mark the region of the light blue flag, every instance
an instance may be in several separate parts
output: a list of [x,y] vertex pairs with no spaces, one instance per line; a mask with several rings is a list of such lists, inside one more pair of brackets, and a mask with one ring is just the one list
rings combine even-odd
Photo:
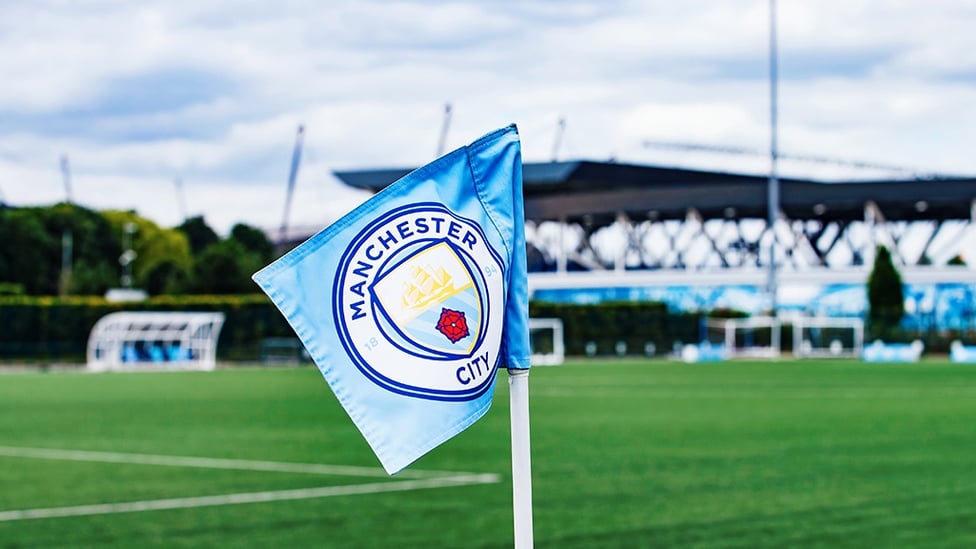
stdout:
[[477,421],[489,409],[498,368],[529,368],[528,313],[520,142],[514,125],[491,133],[403,177],[342,218],[252,277],[288,320],[338,398],[389,474],[395,473]]

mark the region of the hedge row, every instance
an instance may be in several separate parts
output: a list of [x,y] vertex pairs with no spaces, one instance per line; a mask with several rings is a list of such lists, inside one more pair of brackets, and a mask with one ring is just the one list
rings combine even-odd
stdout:
[[233,360],[253,360],[259,357],[262,340],[273,337],[294,337],[293,332],[277,310],[265,296],[257,295],[227,295],[161,296],[137,303],[112,303],[100,297],[68,297],[0,296],[0,359],[55,360],[84,360],[88,336],[95,322],[104,315],[114,312],[128,310],[151,311],[222,311],[226,317],[218,344],[218,358]]
[[[265,296],[256,295],[161,296],[137,303],[112,303],[100,297],[68,297],[0,296],[0,360],[83,360],[90,331],[99,318],[112,312],[128,310],[153,311],[221,311],[227,316],[218,343],[218,357],[227,360],[254,360],[260,358],[262,342],[270,338],[293,338],[294,334],[283,318]],[[698,342],[700,335],[700,314],[670,312],[664,304],[620,302],[595,305],[577,305],[546,303],[532,303],[529,310],[532,317],[560,318],[564,324],[564,337],[568,355],[615,354],[625,348],[628,354],[642,354],[651,343],[658,352],[668,352],[675,341]]]
[[[89,334],[97,319],[112,312],[128,310],[153,311],[221,311],[227,316],[218,343],[218,357],[227,360],[255,360],[260,358],[262,342],[270,338],[294,338],[294,334],[283,318],[265,296],[255,295],[161,296],[137,303],[112,303],[100,297],[66,297],[0,296],[0,359],[57,360],[83,360]],[[698,342],[701,337],[701,314],[669,311],[664,303],[613,302],[585,305],[534,302],[529,305],[532,318],[558,318],[562,320],[567,355],[643,354],[653,348],[658,353],[668,352],[676,342]],[[742,316],[735,311],[714,311],[711,316]],[[540,339],[538,343],[544,346],[548,340]]]
[[649,344],[659,353],[670,351],[675,342],[691,343],[699,341],[701,336],[701,315],[697,313],[680,313],[669,311],[666,304],[653,302],[607,302],[590,305],[582,305],[534,302],[530,304],[530,317],[535,318],[560,318],[563,323],[566,354],[570,355],[641,354],[650,351]]

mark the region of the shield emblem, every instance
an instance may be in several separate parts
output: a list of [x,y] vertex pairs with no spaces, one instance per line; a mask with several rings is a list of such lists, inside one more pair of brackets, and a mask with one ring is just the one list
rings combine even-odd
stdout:
[[385,336],[405,351],[433,358],[458,358],[470,356],[480,338],[484,307],[480,274],[475,276],[470,259],[447,241],[439,241],[410,252],[407,257],[376,277],[370,290],[383,322],[378,323]]

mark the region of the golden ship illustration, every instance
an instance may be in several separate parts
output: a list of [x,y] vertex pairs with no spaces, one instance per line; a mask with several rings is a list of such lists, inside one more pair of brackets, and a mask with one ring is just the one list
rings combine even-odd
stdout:
[[403,283],[402,307],[417,311],[424,310],[433,303],[440,303],[470,286],[470,281],[460,287],[456,286],[452,277],[443,266],[434,266],[429,264],[422,266],[412,266],[410,279]]

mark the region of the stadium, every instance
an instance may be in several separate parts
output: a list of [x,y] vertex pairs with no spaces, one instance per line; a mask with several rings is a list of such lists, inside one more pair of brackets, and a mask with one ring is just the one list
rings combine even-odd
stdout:
[[[21,25],[0,27],[0,37],[16,55],[0,63],[11,75],[0,109],[0,241],[0,548],[261,547],[529,548],[734,547],[971,547],[976,545],[976,462],[971,451],[976,410],[976,180],[964,148],[973,117],[967,24],[973,12],[950,1],[925,7],[868,2],[829,7],[786,4],[788,144],[939,168],[937,173],[818,156],[793,158],[855,169],[830,177],[784,170],[777,142],[776,3],[669,3],[393,3],[267,6],[46,5],[15,1],[0,12]],[[432,106],[451,94],[434,161],[423,167]],[[446,153],[452,112],[464,133],[520,120]],[[770,137],[769,172],[730,160]],[[569,160],[559,159],[566,111],[579,129]],[[707,167],[680,162],[681,150],[724,155]],[[281,228],[276,219],[288,152],[290,159]],[[556,142],[548,159],[541,152],[557,116]],[[62,185],[46,185],[59,154]],[[174,182],[179,219],[164,198]],[[282,141],[298,125],[294,149]]]
[[[626,302],[643,314],[632,343],[580,341],[579,328],[536,318],[538,352],[534,370],[531,395],[535,533],[540,546],[864,546],[969,545],[976,500],[967,448],[973,419],[972,367],[939,356],[889,357],[875,365],[861,360],[865,348],[848,325],[814,325],[807,338],[772,343],[769,325],[750,321],[769,317],[763,251],[770,237],[763,226],[763,177],[582,161],[524,165],[533,301],[551,303],[548,312]],[[497,384],[496,411],[398,476],[387,478],[315,370],[286,354],[268,355],[258,367],[229,363],[220,350],[221,314],[135,311],[110,314],[91,331],[88,365],[95,370],[141,372],[129,375],[60,373],[3,375],[0,385],[0,476],[7,487],[0,499],[0,539],[8,546],[245,546],[285,544],[339,546],[508,546],[512,540],[505,383]],[[967,269],[939,262],[958,253],[959,235],[969,230],[974,180],[832,183],[786,180],[779,234],[779,317],[785,327],[820,319],[864,319],[865,281],[876,242],[890,244],[911,296],[923,295],[902,326],[911,336],[969,327],[972,280]],[[682,314],[688,327],[685,344],[704,337],[738,352],[711,356],[701,347],[694,364],[669,344],[640,345],[662,305]],[[378,190],[408,170],[367,170],[337,174],[351,185]],[[610,254],[598,242],[602,230],[628,235],[627,245]],[[701,320],[712,309],[740,309],[730,338],[725,319]],[[184,341],[129,357],[143,341]],[[922,248],[900,248],[917,232],[923,234]],[[811,334],[831,329],[834,335],[822,342]],[[795,360],[789,354],[805,346],[808,353]]]

